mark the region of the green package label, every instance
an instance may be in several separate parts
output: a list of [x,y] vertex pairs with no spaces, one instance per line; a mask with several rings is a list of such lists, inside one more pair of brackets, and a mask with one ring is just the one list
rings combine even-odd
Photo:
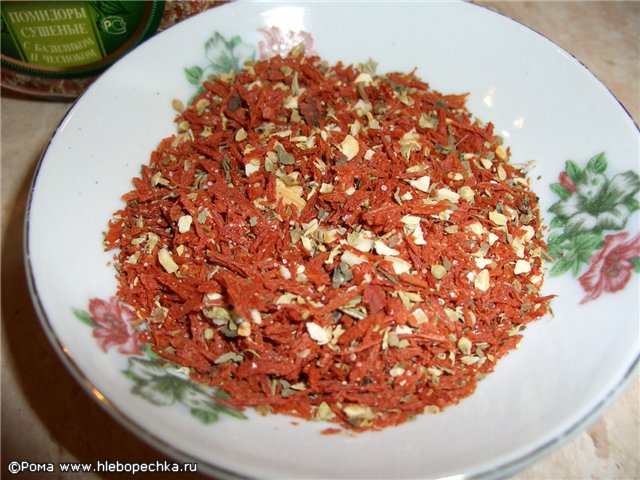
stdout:
[[124,53],[156,32],[163,10],[163,2],[131,1],[5,1],[0,4],[1,18],[2,66],[20,72],[55,77],[74,76],[94,74],[104,69]]

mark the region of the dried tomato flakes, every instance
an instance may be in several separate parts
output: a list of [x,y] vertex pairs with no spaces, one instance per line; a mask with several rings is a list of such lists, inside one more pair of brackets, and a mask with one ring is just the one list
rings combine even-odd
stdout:
[[245,65],[242,71],[209,79],[202,93],[177,116],[178,134],[163,140],[125,198],[127,206],[113,215],[105,241],[107,250],[117,248],[118,294],[147,320],[149,338],[156,353],[191,369],[194,380],[216,386],[231,395],[234,404],[336,423],[353,430],[377,429],[403,422],[422,412],[435,413],[471,394],[480,378],[492,371],[498,359],[517,346],[524,326],[547,313],[549,297],[540,296],[545,248],[535,196],[524,173],[508,162],[510,153],[494,133],[492,124],[479,123],[465,108],[466,95],[441,95],[411,73],[376,74],[373,65],[332,65],[297,50],[293,54]]

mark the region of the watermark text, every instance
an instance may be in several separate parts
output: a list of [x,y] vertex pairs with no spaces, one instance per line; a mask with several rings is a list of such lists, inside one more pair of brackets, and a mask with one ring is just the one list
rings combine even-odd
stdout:
[[13,461],[7,465],[8,472],[13,475],[41,472],[82,473],[106,473],[110,472],[127,473],[134,475],[138,473],[165,473],[169,472],[182,473],[195,473],[199,470],[197,463],[193,462],[180,463],[163,460],[159,460],[154,462],[131,462],[109,461],[97,461],[93,463],[77,462],[59,462],[61,463],[47,462]]

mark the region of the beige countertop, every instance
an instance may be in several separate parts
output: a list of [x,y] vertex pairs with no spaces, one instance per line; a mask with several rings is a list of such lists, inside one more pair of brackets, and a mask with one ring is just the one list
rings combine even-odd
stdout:
[[[2,186],[2,323],[1,327],[2,383],[2,461],[0,477],[7,478],[7,463],[13,460],[29,460],[39,462],[80,461],[153,462],[167,458],[142,442],[117,423],[90,398],[67,372],[46,339],[31,303],[25,280],[22,250],[25,205],[32,176],[40,154],[70,104],[29,99],[3,90],[1,102],[2,153],[1,162]],[[579,59],[613,92],[635,120],[640,124],[640,2],[516,2],[477,1],[515,19],[548,37]],[[640,478],[640,399],[639,382],[637,377],[606,412],[586,430],[556,451],[513,477],[517,479],[623,479]],[[15,478],[84,478],[92,480],[103,478],[131,478],[130,474],[86,475],[56,473],[36,476],[22,473]],[[205,478],[199,475],[168,474],[152,478]]]

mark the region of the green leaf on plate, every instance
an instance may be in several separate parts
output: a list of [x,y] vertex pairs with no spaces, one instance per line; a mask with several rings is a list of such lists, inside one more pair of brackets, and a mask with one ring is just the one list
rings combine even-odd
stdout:
[[152,346],[151,343],[147,343],[143,344],[140,344],[139,347],[143,354],[150,360],[154,361],[161,360],[161,357],[156,353],[152,350]]
[[230,50],[232,50],[238,45],[241,43],[241,37],[237,35],[235,35],[230,39],[228,40],[227,45]]
[[203,69],[197,65],[192,67],[184,69],[188,82],[192,84],[197,86],[201,83],[201,79],[203,74]]
[[158,406],[170,405],[174,403],[176,399],[176,387],[177,385],[174,378],[169,375],[162,377],[157,377],[151,380],[140,383],[133,387],[131,392],[136,395],[140,395],[151,403]]
[[567,240],[568,239],[567,235],[563,232],[557,230],[550,232],[550,233],[548,237],[547,243],[555,243],[560,244]]
[[640,256],[634,258],[630,261],[634,264],[634,271],[638,273],[640,273]]
[[607,168],[607,161],[605,153],[601,152],[590,159],[587,164],[586,170],[590,171],[594,173],[600,173],[600,174],[605,172]]
[[566,199],[571,196],[571,192],[570,192],[563,186],[559,183],[553,183],[549,186],[552,191],[552,192],[559,196],[562,200]]
[[123,372],[122,370],[123,375],[129,379],[137,383],[139,383],[145,381],[134,374],[134,373],[128,370],[124,370]]
[[178,389],[176,389],[176,397],[180,402],[193,409],[205,410],[213,408],[215,404],[211,394],[206,392],[203,388],[196,384],[185,379]]
[[576,277],[578,276],[582,269],[584,262],[580,261],[580,259],[579,258],[575,258],[572,263],[571,268],[573,276]]
[[92,328],[96,327],[97,325],[92,319],[88,312],[84,310],[75,308],[72,308],[72,311],[75,317],[83,323]]
[[598,233],[582,233],[574,237],[572,243],[573,250],[582,254],[586,254],[587,258],[590,256],[591,252],[600,247],[603,241],[602,234]]
[[571,160],[567,160],[565,164],[565,170],[570,179],[575,183],[579,183],[584,176],[584,172],[577,163]]
[[219,418],[219,414],[215,411],[196,409],[190,409],[190,413],[203,424],[206,425],[217,422]]
[[554,264],[550,270],[550,276],[554,277],[555,276],[559,276],[565,273],[570,270],[572,266],[572,262],[566,258],[562,257],[557,260]]
[[216,71],[222,73],[226,73],[239,70],[240,66],[237,59],[232,55],[227,52],[221,52],[217,58],[217,60],[211,64]]
[[632,212],[633,212],[640,209],[640,203],[637,199],[633,198],[627,198],[624,203],[629,209],[631,213]]
[[548,251],[549,255],[555,259],[556,259],[560,258],[563,254],[564,251],[564,247],[561,242],[554,242],[552,243],[547,243]]
[[216,390],[215,394],[213,395],[217,398],[224,400],[231,400],[231,395],[224,391],[220,390]]
[[167,375],[166,371],[159,362],[151,361],[143,358],[130,356],[132,357],[128,357],[128,367],[126,371],[130,379],[132,376],[142,381],[147,381]]
[[239,410],[235,409],[231,407],[220,403],[216,403],[214,409],[217,411],[239,419],[247,419],[246,415]]
[[566,223],[566,219],[562,219],[558,217],[554,217],[551,221],[550,223],[550,227],[553,228],[559,228],[564,227],[564,226]]
[[550,271],[550,276],[558,276],[570,271],[577,277],[583,268],[588,262],[591,256],[596,249],[600,248],[603,243],[602,232],[597,233],[584,233],[571,237],[567,237],[563,234],[559,235],[550,235],[547,243],[550,254],[557,259]]

